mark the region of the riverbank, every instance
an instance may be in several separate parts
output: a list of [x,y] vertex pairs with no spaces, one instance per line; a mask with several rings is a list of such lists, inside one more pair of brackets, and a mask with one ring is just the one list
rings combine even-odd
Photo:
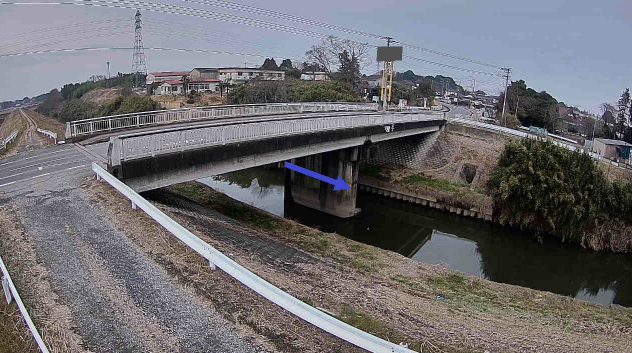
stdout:
[[359,187],[363,190],[382,195],[395,198],[463,216],[470,217],[487,221],[492,221],[493,210],[491,197],[479,191],[471,189],[466,183],[434,178],[416,170],[400,166],[393,166],[365,164],[361,166],[358,183]]
[[[616,306],[610,308],[544,292],[487,281],[450,270],[444,266],[419,263],[394,253],[356,242],[335,234],[321,232],[281,218],[275,217],[222,195],[199,183],[176,185],[171,190],[187,197],[206,207],[240,221],[244,239],[230,244],[218,239],[217,232],[201,226],[199,216],[173,214],[180,220],[193,227],[198,235],[205,235],[221,250],[233,254],[240,263],[299,298],[324,309],[353,324],[392,341],[405,342],[418,349],[422,344],[438,346],[445,351],[458,352],[482,351],[533,352],[568,352],[594,350],[626,351],[632,330],[632,309]],[[283,259],[284,266],[270,266],[264,255],[257,253],[256,248],[249,250],[247,244],[254,238],[283,244],[319,261],[298,264],[293,260]],[[437,299],[438,295],[446,299]]]

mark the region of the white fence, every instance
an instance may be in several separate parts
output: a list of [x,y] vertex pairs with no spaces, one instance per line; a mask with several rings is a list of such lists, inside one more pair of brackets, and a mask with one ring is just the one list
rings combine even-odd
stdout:
[[153,132],[124,135],[111,138],[108,153],[109,166],[118,166],[123,161],[169,153],[245,141],[253,141],[267,138],[349,128],[392,124],[406,122],[413,122],[442,119],[443,113],[431,112],[427,111],[423,114],[395,113],[356,115],[276,120],[269,121],[183,128],[177,128]]
[[237,105],[225,105],[204,107],[192,109],[178,109],[109,116],[75,121],[67,123],[65,134],[66,138],[90,135],[120,129],[199,120],[206,119],[281,114],[312,112],[339,111],[374,111],[378,109],[378,105],[374,103],[275,103],[271,104]]
[[56,144],[57,142],[57,138],[58,134],[50,131],[49,130],[45,130],[38,128],[37,127],[37,132],[41,133],[50,138],[54,139],[54,143]]
[[7,138],[1,141],[0,145],[0,149],[5,149],[7,145],[15,140],[15,139],[18,135],[18,131],[13,131]]
[[2,283],[3,289],[7,303],[10,304],[14,299],[29,329],[42,353],[49,353],[49,351],[42,339],[24,305],[14,284],[4,263],[0,257],[0,267],[2,274]]
[[413,351],[399,345],[387,341],[367,333],[341,321],[301,301],[276,287],[237,263],[205,242],[165,214],[125,184],[117,179],[102,168],[94,161],[91,167],[99,179],[103,179],[131,201],[133,208],[139,208],[193,250],[208,261],[212,269],[219,268],[260,295],[284,309],[319,328],[336,336],[348,342],[371,352],[390,352],[413,353]]

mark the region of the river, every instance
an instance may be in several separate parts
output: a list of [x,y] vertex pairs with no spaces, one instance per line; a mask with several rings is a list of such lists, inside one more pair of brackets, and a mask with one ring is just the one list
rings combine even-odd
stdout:
[[362,213],[351,219],[342,219],[295,204],[284,205],[284,172],[276,169],[252,168],[199,181],[235,199],[277,215],[286,217],[327,232],[333,232],[358,241],[396,252],[418,261],[434,264],[444,263],[452,269],[498,282],[513,284],[604,304],[612,303],[632,307],[632,255],[588,251],[576,245],[560,243],[554,239],[542,239],[528,233],[466,218],[408,203],[362,192],[358,192],[357,207],[362,209]]

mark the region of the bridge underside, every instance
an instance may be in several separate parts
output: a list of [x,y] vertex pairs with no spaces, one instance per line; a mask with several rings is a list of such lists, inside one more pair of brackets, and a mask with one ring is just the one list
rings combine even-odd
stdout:
[[410,136],[426,134],[438,131],[445,122],[443,119],[393,124],[389,126],[375,126],[314,133],[306,135],[287,136],[256,141],[215,146],[209,148],[193,150],[128,161],[122,161],[120,166],[109,168],[112,173],[138,192],[146,191],[206,177],[289,160],[384,141]]

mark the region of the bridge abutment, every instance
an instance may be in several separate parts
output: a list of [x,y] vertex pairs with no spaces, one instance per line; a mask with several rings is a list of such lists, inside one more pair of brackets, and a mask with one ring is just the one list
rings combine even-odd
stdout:
[[328,152],[292,159],[292,163],[337,180],[339,175],[346,183],[350,185],[350,189],[333,191],[334,186],[303,174],[291,171],[286,172],[285,194],[298,204],[343,218],[352,217],[356,212],[356,201],[359,161],[361,153],[361,147],[354,147]]

